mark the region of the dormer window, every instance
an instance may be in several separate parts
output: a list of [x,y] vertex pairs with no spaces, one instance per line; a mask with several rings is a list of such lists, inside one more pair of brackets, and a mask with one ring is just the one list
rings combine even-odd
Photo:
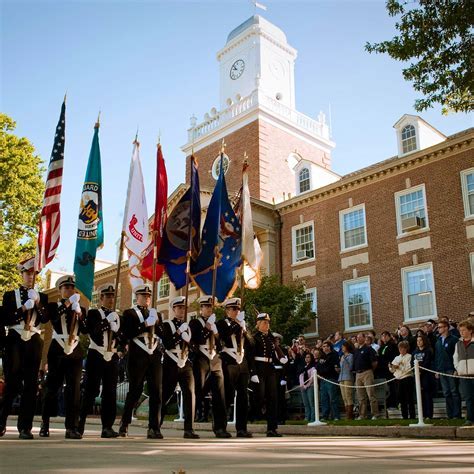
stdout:
[[298,175],[299,185],[299,193],[302,193],[310,190],[310,173],[309,169],[305,167],[300,170]]
[[402,130],[401,134],[402,146],[402,150],[404,154],[413,151],[417,149],[416,136],[416,131],[414,125],[406,125]]

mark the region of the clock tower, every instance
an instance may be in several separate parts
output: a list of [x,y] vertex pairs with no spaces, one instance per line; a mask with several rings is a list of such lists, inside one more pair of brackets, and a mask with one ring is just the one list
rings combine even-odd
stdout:
[[[193,115],[188,133],[188,141],[182,148],[188,157],[193,149],[199,164],[201,188],[210,190],[214,187],[218,172],[219,155],[222,139],[226,142],[225,159],[226,180],[229,193],[240,190],[242,165],[245,157],[249,164],[249,186],[252,197],[268,203],[279,202],[306,189],[308,181],[312,189],[323,186],[340,178],[331,171],[331,152],[335,145],[330,138],[329,128],[322,112],[315,119],[296,111],[294,65],[298,53],[288,42],[284,32],[263,17],[254,15],[230,32],[224,46],[217,54],[220,78],[220,106],[211,108],[199,122]],[[311,176],[304,187],[298,187],[298,174],[303,166]],[[189,159],[185,179],[189,182]]]

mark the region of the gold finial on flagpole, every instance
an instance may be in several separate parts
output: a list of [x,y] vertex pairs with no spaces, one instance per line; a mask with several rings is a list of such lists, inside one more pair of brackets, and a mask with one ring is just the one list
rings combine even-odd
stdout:
[[225,153],[226,143],[225,144],[225,140],[223,137],[221,145],[221,153]]
[[248,156],[246,151],[244,151],[244,159],[243,163],[244,165],[248,165]]
[[67,89],[64,96],[64,98],[63,102],[66,103],[67,93]]
[[138,136],[139,131],[139,127],[137,124],[137,128],[135,138],[133,142],[131,143],[139,145]]
[[97,121],[94,128],[99,128],[100,126],[100,119],[101,111],[99,110]]

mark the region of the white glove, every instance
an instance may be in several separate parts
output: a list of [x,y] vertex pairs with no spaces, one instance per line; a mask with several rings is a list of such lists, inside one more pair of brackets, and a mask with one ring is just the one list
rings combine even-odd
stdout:
[[35,304],[35,301],[32,299],[28,299],[24,304],[25,308],[28,310],[34,309],[33,308]]
[[152,315],[157,318],[155,319],[158,320],[158,314],[155,308],[150,308],[149,311],[149,316]]
[[149,327],[154,326],[158,319],[158,317],[156,311],[156,309],[153,313],[150,309],[149,315],[145,321],[146,326]]
[[214,313],[210,315],[206,322],[210,324],[211,325],[215,323],[216,319],[216,315]]
[[77,313],[82,313],[81,308],[78,302],[74,302],[72,305],[72,310]]
[[246,331],[246,324],[245,320],[243,320],[239,322],[240,325],[244,332]]
[[281,364],[286,364],[288,362],[288,358],[285,356],[279,359],[279,360]]
[[118,314],[115,312],[110,312],[112,313],[108,314],[106,318],[109,323],[110,323],[114,322],[118,320]]
[[181,324],[178,329],[181,332],[179,333],[183,333],[187,331],[189,327],[188,323],[185,322]]
[[33,289],[29,289],[28,292],[28,298],[33,300],[35,301],[39,301],[39,295],[37,291]]
[[237,317],[236,316],[237,321],[242,322],[240,321],[244,321],[245,317],[245,311],[240,311]]
[[250,380],[251,382],[255,383],[259,383],[259,379],[258,375],[253,375]]
[[218,332],[216,324],[212,323],[214,324],[211,324],[211,331],[216,335]]
[[78,303],[79,303],[80,298],[80,294],[78,293],[76,293],[69,297],[69,301],[71,304]]
[[114,321],[110,321],[110,328],[112,332],[116,333],[119,329],[120,326],[118,322]]
[[287,384],[286,380],[281,380],[280,383],[281,387],[282,386],[288,385]]
[[186,331],[181,333],[181,337],[185,342],[189,342],[191,338],[191,335],[187,332]]

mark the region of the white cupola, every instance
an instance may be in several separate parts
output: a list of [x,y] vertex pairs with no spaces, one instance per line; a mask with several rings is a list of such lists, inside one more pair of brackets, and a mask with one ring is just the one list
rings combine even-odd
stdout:
[[222,110],[237,102],[242,98],[251,94],[254,90],[259,89],[267,96],[279,101],[294,110],[295,106],[294,65],[297,54],[296,50],[289,45],[283,31],[259,15],[254,15],[229,33],[225,46],[217,54],[217,58],[220,64],[220,106]]

